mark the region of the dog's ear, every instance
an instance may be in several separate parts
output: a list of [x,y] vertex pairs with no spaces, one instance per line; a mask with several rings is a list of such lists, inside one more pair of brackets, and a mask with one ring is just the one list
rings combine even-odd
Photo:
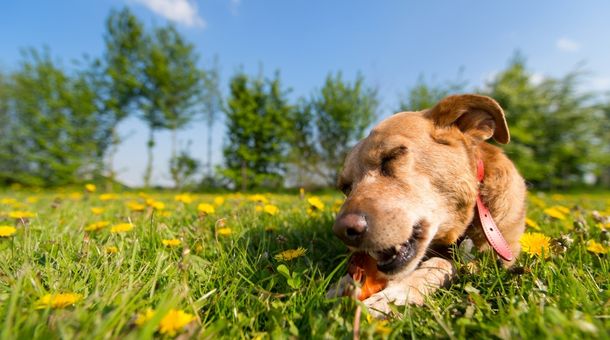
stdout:
[[499,143],[506,144],[510,141],[510,136],[504,113],[502,109],[498,103],[490,97],[470,94],[463,95],[453,95],[444,98],[435,106],[426,113],[434,121],[435,125],[443,127],[454,125],[458,127],[463,133],[467,134],[476,139],[482,140],[486,140],[492,137]]

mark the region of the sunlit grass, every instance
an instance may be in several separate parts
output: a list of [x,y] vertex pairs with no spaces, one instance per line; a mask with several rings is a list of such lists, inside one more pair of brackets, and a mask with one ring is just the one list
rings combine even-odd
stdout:
[[[0,193],[0,225],[9,228],[0,237],[0,314],[3,338],[106,338],[174,336],[179,335],[236,338],[268,338],[274,335],[309,337],[349,337],[353,327],[356,302],[346,299],[324,299],[328,285],[345,273],[345,248],[332,235],[330,227],[340,200],[340,195],[278,195],[134,193],[103,194],[88,186],[77,193],[11,191]],[[530,209],[528,215],[529,251],[522,254],[513,269],[506,271],[488,254],[476,254],[473,262],[455,261],[460,275],[451,287],[434,295],[424,307],[396,307],[406,318],[381,322],[363,317],[360,326],[362,336],[419,337],[587,337],[606,338],[610,336],[610,262],[607,256],[610,195],[549,195],[530,195]]]

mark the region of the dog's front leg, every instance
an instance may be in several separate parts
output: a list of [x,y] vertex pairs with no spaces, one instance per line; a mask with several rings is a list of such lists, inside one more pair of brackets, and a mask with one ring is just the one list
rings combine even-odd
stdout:
[[445,286],[450,283],[455,274],[455,268],[449,260],[436,257],[430,259],[421,263],[417,269],[407,277],[396,280],[390,280],[385,288],[381,291],[372,295],[362,302],[368,307],[370,313],[377,318],[383,318],[391,313],[390,303],[397,305],[404,305],[408,304],[423,305],[426,296],[431,294],[441,287]]

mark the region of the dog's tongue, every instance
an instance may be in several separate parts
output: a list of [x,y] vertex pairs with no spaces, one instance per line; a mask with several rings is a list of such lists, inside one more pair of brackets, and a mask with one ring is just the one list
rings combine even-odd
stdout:
[[384,289],[387,283],[387,280],[379,275],[377,268],[377,261],[364,252],[357,252],[352,255],[348,268],[348,272],[354,281],[361,283],[361,292],[358,299],[362,301],[374,294]]

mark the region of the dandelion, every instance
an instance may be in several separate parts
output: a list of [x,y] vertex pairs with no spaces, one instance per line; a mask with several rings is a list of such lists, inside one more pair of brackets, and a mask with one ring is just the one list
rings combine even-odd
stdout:
[[15,210],[17,211],[10,211],[8,215],[10,218],[17,219],[25,219],[32,218],[36,215],[33,212],[20,210]]
[[26,198],[26,201],[29,203],[36,203],[41,199],[38,197],[34,196],[30,196]]
[[232,234],[232,230],[231,229],[227,227],[222,227],[224,228],[218,228],[217,231],[218,235],[224,236],[228,236]]
[[336,199],[333,204],[332,211],[336,213],[338,213],[340,210],[344,202],[344,201],[340,199]]
[[529,199],[532,203],[540,208],[546,208],[546,202],[540,198],[536,196],[529,196]]
[[526,218],[525,221],[526,225],[536,230],[540,230],[540,228],[539,224],[535,221],[529,218]]
[[277,206],[268,204],[263,207],[263,211],[268,214],[272,216],[278,215],[279,209]]
[[299,190],[299,195],[301,199],[303,199],[305,195],[305,189],[302,187],[300,187]]
[[117,224],[111,227],[111,233],[118,233],[127,232],[133,229],[134,226],[130,223],[120,223],[122,224]]
[[305,248],[299,247],[296,249],[291,249],[283,251],[275,255],[274,258],[279,261],[289,261],[302,256],[308,251]]
[[12,198],[3,198],[1,199],[0,200],[0,204],[11,206],[17,205],[18,203],[18,201],[16,199]]
[[105,194],[101,194],[99,197],[101,201],[111,201],[116,200],[120,197],[116,194],[111,193],[107,193]]
[[72,200],[74,201],[78,201],[82,199],[83,195],[81,192],[71,192],[68,197]]
[[545,257],[548,257],[550,254],[550,238],[542,233],[524,233],[521,238],[520,241],[523,251],[533,256],[534,255],[542,256],[543,252]]
[[142,326],[154,316],[154,310],[150,308],[148,308],[142,313],[137,314],[136,318],[134,322],[137,326]]
[[324,210],[325,205],[324,204],[318,197],[315,196],[308,198],[308,200],[307,200],[310,206],[313,210],[321,211]]
[[128,209],[134,212],[140,212],[145,210],[146,208],[147,207],[143,204],[135,201],[131,201],[127,203],[126,204]]
[[224,198],[220,196],[216,196],[214,199],[214,203],[216,206],[220,206],[224,204],[225,200]]
[[172,212],[171,211],[163,210],[159,212],[159,215],[163,217],[170,217],[172,216]]
[[603,244],[599,243],[594,240],[589,240],[587,243],[587,247],[586,249],[591,252],[597,254],[607,254],[609,250]]
[[566,213],[563,212],[563,209],[559,209],[559,208],[555,206],[555,207],[548,208],[544,210],[544,213],[551,217],[561,220],[564,220],[568,217],[566,217]]
[[53,308],[64,308],[73,305],[78,302],[82,300],[82,294],[66,293],[62,293],[60,294],[47,294],[40,298],[37,303],[36,309]]
[[90,193],[94,193],[95,192],[97,188],[96,189],[96,185],[89,183],[85,185],[85,190]]
[[0,225],[0,237],[8,237],[14,235],[16,232],[16,228],[11,226],[4,225]]
[[189,204],[193,202],[194,200],[193,196],[192,196],[189,194],[179,194],[174,197],[175,201],[180,202],[187,204]]
[[205,215],[213,214],[215,211],[215,209],[213,205],[206,203],[201,203],[197,206],[197,210],[201,213]]
[[96,231],[106,227],[110,225],[110,222],[108,221],[99,221],[90,224],[83,229],[86,231]]
[[168,247],[175,247],[180,245],[181,244],[181,240],[177,239],[163,239],[162,242],[162,244]]
[[188,324],[195,320],[195,316],[191,314],[185,312],[181,310],[171,309],[168,314],[164,316],[159,325],[159,333],[166,334],[170,336],[174,336]]
[[161,210],[165,209],[165,205],[163,202],[157,201],[153,199],[147,199],[146,202],[146,204],[156,210]]
[[267,204],[268,203],[268,199],[264,196],[260,194],[254,194],[256,195],[252,195],[247,198],[251,201],[263,204]]
[[114,254],[118,253],[118,248],[115,246],[106,246],[105,248],[105,252],[108,254]]
[[91,207],[91,212],[95,215],[102,215],[100,214],[104,213],[105,209],[106,208],[100,207]]

